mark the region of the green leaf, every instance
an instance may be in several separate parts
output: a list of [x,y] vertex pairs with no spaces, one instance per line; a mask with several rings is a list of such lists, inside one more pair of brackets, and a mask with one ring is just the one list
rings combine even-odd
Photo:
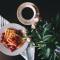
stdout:
[[43,41],[46,41],[50,39],[53,35],[47,35],[43,36]]
[[41,36],[37,30],[35,30],[36,34],[37,35],[40,40],[41,38]]
[[49,33],[49,32],[51,28],[51,24],[46,24],[46,26],[44,28],[43,32],[43,36]]
[[50,54],[50,48],[47,48],[46,53],[46,57],[48,58]]
[[54,60],[56,60],[56,53],[54,51]]

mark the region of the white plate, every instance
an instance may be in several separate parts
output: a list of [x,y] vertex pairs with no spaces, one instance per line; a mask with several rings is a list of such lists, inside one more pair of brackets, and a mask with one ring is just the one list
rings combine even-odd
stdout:
[[[13,56],[21,54],[23,52],[24,52],[28,45],[29,44],[28,39],[27,39],[23,46],[19,48],[12,52],[1,43],[0,44],[0,51],[5,54],[11,56]],[[26,32],[26,29],[22,26],[18,24],[12,23],[14,24],[9,24],[0,29],[0,41],[1,39],[1,35],[4,31],[6,28],[15,28],[19,30],[23,30],[21,31]]]

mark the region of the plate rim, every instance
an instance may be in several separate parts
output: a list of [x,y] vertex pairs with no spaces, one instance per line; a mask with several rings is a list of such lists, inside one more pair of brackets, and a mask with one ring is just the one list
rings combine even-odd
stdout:
[[[8,52],[5,51],[2,51],[0,50],[3,54],[5,54],[5,55],[14,56],[18,55],[23,52],[27,47],[28,46],[29,42],[27,41],[23,45],[23,46],[13,52],[9,51],[9,49],[3,46],[5,48],[7,49]],[[24,28],[24,29],[27,29],[21,25],[18,24],[15,24],[16,23],[8,24],[7,26],[9,26],[9,25],[16,25],[17,26],[17,25]],[[1,29],[4,29],[6,26],[5,26],[0,29],[1,30]],[[1,44],[0,44],[0,47],[1,47]],[[21,49],[22,51],[20,51]],[[17,53],[18,51],[19,53]],[[1,49],[4,50],[4,49]],[[2,44],[3,45],[3,44]],[[25,45],[26,44],[26,45]],[[25,48],[24,47],[25,47]],[[24,49],[23,48],[24,48]],[[15,54],[16,53],[16,54]]]

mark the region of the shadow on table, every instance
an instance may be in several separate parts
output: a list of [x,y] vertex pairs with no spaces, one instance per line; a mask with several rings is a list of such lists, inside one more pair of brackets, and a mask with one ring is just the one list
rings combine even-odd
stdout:
[[24,60],[20,55],[16,56],[8,56],[0,52],[0,60]]

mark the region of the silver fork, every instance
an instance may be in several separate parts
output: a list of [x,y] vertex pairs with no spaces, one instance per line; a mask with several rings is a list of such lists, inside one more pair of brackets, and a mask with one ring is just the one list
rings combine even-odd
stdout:
[[4,25],[4,20],[2,16],[1,19],[1,29]]
[[4,18],[0,15],[0,28],[1,28],[6,25],[10,23],[11,22],[9,22]]
[[5,24],[4,18],[1,16],[0,17],[0,28],[2,28]]

